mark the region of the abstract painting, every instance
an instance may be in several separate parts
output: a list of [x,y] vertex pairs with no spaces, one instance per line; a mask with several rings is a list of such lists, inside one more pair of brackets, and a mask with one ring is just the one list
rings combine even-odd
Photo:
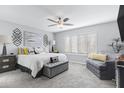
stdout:
[[36,33],[32,32],[24,31],[24,46],[31,47],[42,47],[42,42],[43,42],[42,38],[42,34],[40,33]]
[[46,33],[43,37],[43,44],[46,48],[47,47],[49,43],[47,34]]
[[18,46],[22,44],[22,33],[20,29],[17,28],[13,30],[12,37],[13,44],[16,46]]

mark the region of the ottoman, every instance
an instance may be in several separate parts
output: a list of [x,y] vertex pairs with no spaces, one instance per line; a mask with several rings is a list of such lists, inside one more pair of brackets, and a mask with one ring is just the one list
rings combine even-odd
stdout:
[[43,75],[49,78],[53,78],[55,76],[67,70],[68,70],[68,63],[70,62],[57,62],[53,63],[48,63],[44,65],[43,70]]

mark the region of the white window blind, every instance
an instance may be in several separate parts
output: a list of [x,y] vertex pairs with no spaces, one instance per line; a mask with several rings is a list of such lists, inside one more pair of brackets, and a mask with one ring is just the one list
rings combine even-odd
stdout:
[[79,41],[78,44],[78,49],[79,53],[87,53],[88,49],[87,42],[87,35],[80,35],[78,41]]
[[95,52],[97,47],[96,43],[97,45],[96,38],[96,34],[88,34],[88,43],[87,41],[88,45],[88,52],[90,53],[91,52]]
[[72,53],[84,53],[95,52],[97,49],[97,37],[96,33],[90,33],[86,34],[83,34],[79,35],[69,36],[65,38],[65,52]]
[[65,52],[71,52],[71,47],[70,42],[71,44],[70,39],[70,37],[66,37],[65,40]]
[[78,51],[78,45],[77,36],[72,36],[71,39],[71,52],[73,53],[77,53]]

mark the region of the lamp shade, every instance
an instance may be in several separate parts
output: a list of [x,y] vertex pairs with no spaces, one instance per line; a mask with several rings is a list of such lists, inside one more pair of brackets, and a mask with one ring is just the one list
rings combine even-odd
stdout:
[[52,45],[55,45],[56,43],[54,39],[52,42]]
[[0,43],[12,43],[11,37],[4,35],[0,35]]

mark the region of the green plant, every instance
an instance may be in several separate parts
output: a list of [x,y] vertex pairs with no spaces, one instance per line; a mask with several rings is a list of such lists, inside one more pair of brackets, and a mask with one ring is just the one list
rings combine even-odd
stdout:
[[119,53],[123,48],[123,44],[121,42],[120,38],[117,38],[113,39],[112,43],[108,45],[112,47],[115,53]]

